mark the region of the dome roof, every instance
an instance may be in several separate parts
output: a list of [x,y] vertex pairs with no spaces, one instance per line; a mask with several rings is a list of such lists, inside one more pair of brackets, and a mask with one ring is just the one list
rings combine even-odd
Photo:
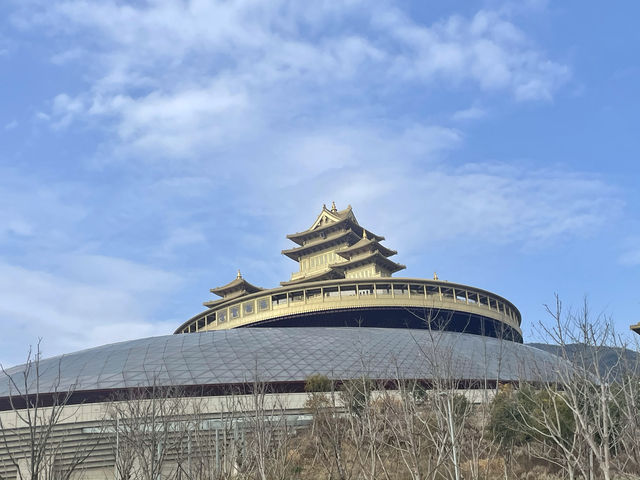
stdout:
[[[77,394],[83,391],[110,390],[151,386],[182,386],[246,384],[258,380],[262,382],[302,382],[311,374],[323,374],[335,379],[357,378],[364,375],[373,379],[413,378],[427,380],[445,375],[449,378],[464,380],[532,381],[551,380],[559,358],[549,353],[520,343],[484,336],[444,331],[372,328],[289,328],[237,329],[146,338],[97,347],[43,360],[40,364],[40,394],[72,390]],[[0,398],[9,396],[9,383],[6,377],[0,375]],[[25,366],[16,366],[6,372],[12,376],[20,376]]]

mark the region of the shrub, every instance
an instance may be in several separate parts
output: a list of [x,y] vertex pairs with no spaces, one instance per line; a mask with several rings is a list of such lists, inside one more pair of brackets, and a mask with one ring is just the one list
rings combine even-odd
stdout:
[[306,378],[304,390],[309,393],[316,392],[328,392],[332,390],[332,382],[327,376],[320,374],[313,374]]

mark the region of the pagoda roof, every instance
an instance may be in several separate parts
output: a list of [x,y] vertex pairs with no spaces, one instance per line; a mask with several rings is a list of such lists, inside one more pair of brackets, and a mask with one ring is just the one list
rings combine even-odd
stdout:
[[343,278],[343,274],[342,274],[334,269],[331,265],[328,270],[323,270],[315,274],[305,276],[294,280],[279,282],[283,286],[288,286],[293,285],[299,283],[303,283],[331,279],[339,278]]
[[351,229],[347,229],[335,235],[326,237],[314,242],[310,242],[302,246],[284,250],[281,253],[298,262],[300,257],[306,254],[321,250],[331,245],[345,240],[353,242],[360,237]]
[[[322,210],[311,227],[305,231],[287,235],[287,238],[300,245],[303,245],[307,238],[312,237],[337,227],[353,228],[357,227],[362,228],[357,221],[350,205],[345,209],[339,211],[335,207],[334,203],[331,209],[327,209],[325,204]],[[384,240],[384,237],[378,235],[365,229],[369,237],[374,238],[380,241]]]
[[380,244],[379,241],[364,237],[354,244],[337,251],[336,254],[344,258],[349,259],[350,256],[360,251],[370,250],[373,251],[378,250],[383,256],[388,257],[397,254],[397,251],[388,248]]
[[331,265],[330,268],[337,270],[348,270],[363,265],[373,263],[384,266],[391,273],[393,273],[406,268],[406,266],[392,261],[378,251],[374,251],[368,255],[345,262]]
[[264,290],[263,288],[252,285],[244,279],[239,270],[236,279],[223,286],[211,289],[209,290],[213,293],[226,299],[238,297],[247,294],[258,292]]

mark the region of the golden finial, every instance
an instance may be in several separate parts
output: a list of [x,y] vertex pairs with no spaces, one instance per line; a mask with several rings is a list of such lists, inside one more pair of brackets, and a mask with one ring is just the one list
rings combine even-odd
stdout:
[[434,272],[433,278],[434,280],[438,280],[438,276],[436,272]]
[[237,279],[242,279],[242,275],[240,269],[238,269],[237,275]]
[[363,228],[363,239],[367,239],[367,233],[366,229]]
[[327,208],[325,203],[323,203],[323,210],[326,210]]
[[331,211],[335,213],[336,211],[337,213],[337,209],[334,201],[332,201]]

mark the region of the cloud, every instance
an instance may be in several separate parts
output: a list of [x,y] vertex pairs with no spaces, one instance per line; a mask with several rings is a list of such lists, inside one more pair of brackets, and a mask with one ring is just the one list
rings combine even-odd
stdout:
[[15,120],[13,120],[9,122],[4,126],[5,131],[13,130],[14,129],[18,126],[18,122]]
[[82,200],[87,197],[84,189],[69,182],[61,181],[54,184],[39,181],[31,176],[13,169],[5,168],[0,168],[0,176],[4,179],[0,185],[0,204],[12,208],[0,208],[0,245],[13,241],[21,245],[28,239],[33,241],[35,245],[43,246],[47,243],[52,246],[61,244],[69,240],[69,235],[73,225],[77,224],[84,219],[87,213],[87,206],[82,204]]
[[452,120],[457,121],[467,121],[476,120],[485,117],[487,113],[485,110],[477,106],[472,106],[466,109],[455,111],[451,116]]
[[524,33],[497,12],[481,10],[470,19],[455,15],[430,27],[420,26],[398,10],[379,11],[375,17],[376,24],[404,47],[395,60],[397,74],[420,80],[429,81],[439,78],[456,83],[474,81],[482,90],[493,91],[507,90],[511,92],[517,100],[550,100],[554,91],[568,79],[569,69],[544,57],[542,53],[534,48]]
[[[291,266],[276,253],[287,246],[282,233],[303,230],[323,203],[352,204],[362,223],[389,236],[389,246],[406,255],[420,254],[430,244],[454,244],[462,240],[528,248],[592,233],[619,207],[618,194],[599,178],[560,168],[549,169],[489,162],[465,151],[465,121],[482,118],[496,101],[551,101],[570,77],[570,68],[549,57],[517,24],[518,17],[506,10],[482,10],[471,16],[449,15],[425,25],[388,2],[370,3],[352,0],[326,2],[157,0],[152,2],[23,0],[13,18],[22,29],[44,31],[55,40],[48,59],[60,69],[73,70],[75,82],[66,84],[35,117],[51,124],[60,138],[82,124],[82,144],[101,142],[92,158],[54,156],[58,180],[26,170],[3,175],[0,203],[18,207],[0,210],[0,246],[22,254],[0,260],[0,287],[7,289],[0,301],[0,320],[14,331],[5,338],[17,338],[20,328],[33,337],[43,335],[50,354],[110,341],[170,331],[185,318],[170,323],[159,311],[180,283],[200,267],[199,278],[223,283],[244,265],[261,275],[257,282],[266,285],[282,280]],[[445,95],[454,95],[464,110],[435,112]],[[5,339],[5,359],[17,353]]]
[[623,252],[620,256],[619,261],[623,266],[634,267],[640,265],[640,236],[633,236],[624,240],[622,248]]
[[160,293],[166,293],[176,287],[181,280],[176,275],[121,259],[92,255],[66,255],[63,264],[58,266],[58,273],[19,266],[0,260],[0,289],[4,292],[0,299],[0,320],[4,329],[3,336],[0,341],[1,361],[6,365],[23,361],[26,354],[25,345],[16,345],[14,340],[18,335],[22,338],[30,338],[34,345],[41,336],[44,340],[43,347],[46,356],[137,337],[169,333],[176,322],[151,321],[154,310],[154,298]]
[[[373,228],[393,233],[393,246],[409,254],[422,252],[426,245],[447,242],[468,241],[538,248],[550,243],[593,234],[622,209],[619,193],[600,178],[561,169],[486,163],[454,165],[433,152],[427,155],[402,147],[391,138],[372,133],[368,141],[362,141],[355,149],[362,157],[356,164],[304,180],[283,193],[281,197],[304,198],[304,207],[289,204],[290,210],[314,211],[324,202],[335,200],[343,207],[347,202],[355,206],[359,217]],[[402,158],[403,162],[392,162],[391,158]],[[302,218],[298,226],[305,227]]]
[[[548,59],[504,12],[483,10],[468,18],[453,14],[429,25],[418,23],[399,9],[383,1],[373,10],[366,2],[344,1],[328,6],[324,1],[302,6],[296,2],[281,0],[270,2],[159,2],[126,4],[110,0],[94,2],[71,0],[59,3],[28,1],[20,19],[24,28],[49,27],[56,37],[87,36],[86,50],[79,50],[74,45],[53,55],[55,62],[84,62],[93,66],[86,71],[92,85],[77,94],[62,93],[54,98],[50,114],[55,127],[63,127],[82,114],[110,121],[121,146],[147,152],[155,145],[166,156],[187,157],[204,145],[224,143],[252,125],[270,125],[284,118],[303,117],[313,112],[320,117],[330,114],[366,115],[372,98],[437,87],[449,90],[472,88],[480,93],[507,92],[518,100],[549,100],[570,75],[568,67]],[[327,105],[341,104],[341,111],[326,112]],[[33,13],[36,4],[40,13]]]

